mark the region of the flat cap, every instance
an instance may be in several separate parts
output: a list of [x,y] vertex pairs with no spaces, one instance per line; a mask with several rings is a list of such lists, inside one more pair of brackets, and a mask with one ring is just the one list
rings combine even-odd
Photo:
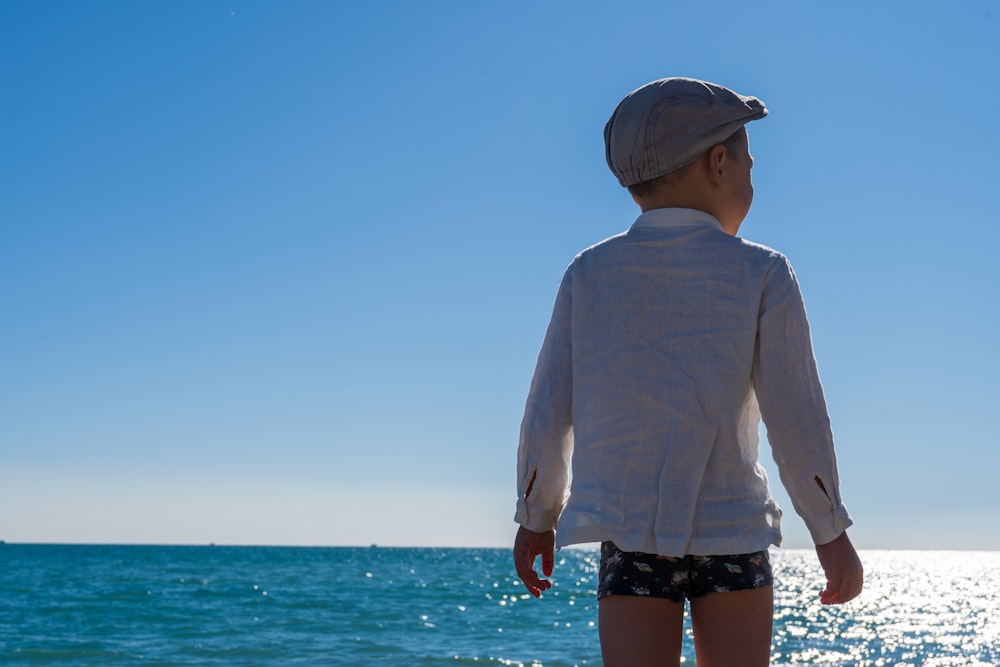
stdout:
[[694,79],[677,77],[662,79],[648,83],[629,94],[618,105],[604,129],[606,156],[609,166],[623,187],[651,180],[690,163],[706,150],[724,141],[747,123],[764,117],[767,113],[764,103],[757,98],[740,95],[720,85]]

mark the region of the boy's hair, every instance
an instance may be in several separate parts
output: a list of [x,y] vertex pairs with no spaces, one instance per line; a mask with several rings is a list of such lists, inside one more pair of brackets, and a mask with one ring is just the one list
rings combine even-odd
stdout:
[[[630,194],[639,199],[645,199],[655,194],[660,188],[677,184],[687,176],[693,163],[693,161],[658,177],[626,187]],[[742,127],[718,144],[724,146],[728,153],[737,150],[743,129]]]

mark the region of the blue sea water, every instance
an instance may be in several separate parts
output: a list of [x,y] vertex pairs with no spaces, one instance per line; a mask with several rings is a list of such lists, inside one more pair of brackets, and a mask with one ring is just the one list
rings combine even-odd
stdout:
[[[9,665],[495,665],[537,667],[601,665],[597,629],[595,586],[597,555],[595,549],[570,549],[558,553],[554,587],[541,601],[528,597],[515,576],[507,549],[454,549],[31,545],[0,544],[0,664]],[[1000,663],[1000,552],[863,552],[868,586],[861,599],[842,607],[821,607],[816,598],[822,579],[812,551],[776,550],[773,555],[777,579],[772,665],[801,665],[976,667]],[[685,662],[695,664],[688,628]]]

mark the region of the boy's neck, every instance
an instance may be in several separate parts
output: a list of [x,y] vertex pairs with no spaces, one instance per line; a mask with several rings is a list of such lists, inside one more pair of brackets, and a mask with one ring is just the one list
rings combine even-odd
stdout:
[[644,212],[659,208],[688,208],[706,212],[717,219],[726,233],[735,236],[748,210],[752,196],[752,186],[750,182],[750,171],[753,161],[745,144],[730,153],[722,143],[711,148],[693,161],[679,180],[665,183],[644,197],[632,197]]
[[691,209],[701,211],[713,216],[718,220],[724,232],[733,236],[737,235],[742,220],[734,224],[731,220],[727,223],[711,203],[707,205],[703,201],[699,201],[683,199],[662,199],[654,198],[649,200],[636,201],[643,213],[653,210],[660,209],[680,208]]

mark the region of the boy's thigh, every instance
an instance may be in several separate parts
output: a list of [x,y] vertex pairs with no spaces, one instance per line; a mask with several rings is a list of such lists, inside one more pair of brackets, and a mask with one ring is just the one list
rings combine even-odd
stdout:
[[773,604],[773,587],[769,585],[753,589],[729,592],[713,592],[690,600],[692,626],[698,667],[766,667],[769,663],[772,634]]
[[684,600],[690,601],[698,667],[752,667],[767,665],[770,651],[773,605],[772,573],[767,551],[725,556],[688,556],[677,558],[634,552],[623,552],[609,541],[602,544],[598,589],[601,644],[606,665],[677,665],[681,654]]
[[656,597],[608,594],[598,601],[599,628],[602,656],[605,667],[677,667],[680,663],[683,638],[684,603]]

